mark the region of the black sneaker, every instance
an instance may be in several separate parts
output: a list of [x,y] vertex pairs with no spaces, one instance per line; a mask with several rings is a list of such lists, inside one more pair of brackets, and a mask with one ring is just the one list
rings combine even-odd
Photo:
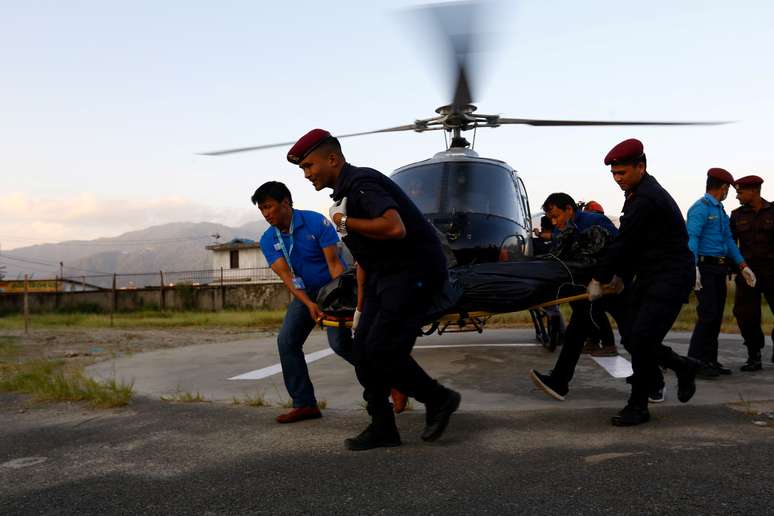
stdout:
[[612,425],[617,426],[633,426],[645,423],[650,420],[650,415],[647,407],[643,408],[630,405],[627,404],[617,415],[612,417],[611,420]]
[[666,387],[665,385],[659,388],[655,388],[651,390],[648,396],[648,402],[656,404],[665,402],[665,397]]
[[421,435],[422,441],[431,442],[440,438],[447,426],[451,416],[459,407],[461,400],[461,395],[457,392],[447,388],[447,397],[441,404],[436,406],[429,404],[426,405],[426,425]]
[[733,374],[731,369],[726,367],[722,364],[716,361],[709,364],[717,370],[720,375],[729,375]]
[[374,423],[370,423],[367,428],[356,437],[345,440],[345,447],[349,450],[356,451],[360,451],[372,449],[380,447],[396,447],[402,444],[399,433],[396,428],[388,428],[385,426],[378,426]]
[[564,401],[569,389],[567,385],[560,385],[549,375],[545,375],[533,369],[528,373],[535,386],[537,387],[553,398],[560,401]]
[[740,369],[741,371],[746,372],[751,372],[760,371],[762,368],[762,359],[760,351],[748,351],[748,357],[747,361]]

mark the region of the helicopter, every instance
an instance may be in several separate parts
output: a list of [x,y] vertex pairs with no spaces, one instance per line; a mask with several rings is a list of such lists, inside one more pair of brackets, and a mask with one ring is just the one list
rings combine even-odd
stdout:
[[[479,156],[463,133],[473,131],[473,143],[478,129],[495,128],[510,125],[526,125],[539,127],[598,126],[682,126],[723,124],[728,122],[623,121],[527,119],[477,113],[473,100],[471,73],[478,32],[473,25],[482,17],[483,6],[482,2],[459,2],[421,7],[415,10],[436,28],[451,65],[452,102],[435,109],[436,116],[416,120],[410,124],[362,132],[336,135],[340,139],[381,133],[443,131],[446,147],[429,159],[402,166],[389,175],[407,194],[436,228],[452,265],[515,260],[534,255],[532,216],[527,189],[516,169],[500,159]],[[201,155],[216,156],[294,145],[295,141],[205,152]],[[544,331],[540,341],[548,338]],[[537,333],[539,324],[535,322]]]

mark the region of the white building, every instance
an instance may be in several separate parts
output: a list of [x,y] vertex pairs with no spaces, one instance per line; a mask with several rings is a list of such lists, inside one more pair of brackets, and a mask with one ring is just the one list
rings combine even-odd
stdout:
[[230,283],[250,283],[272,281],[277,281],[278,277],[270,269],[260,248],[260,244],[254,240],[236,238],[226,243],[217,244],[206,246],[206,249],[212,251],[212,270],[223,270],[223,281]]

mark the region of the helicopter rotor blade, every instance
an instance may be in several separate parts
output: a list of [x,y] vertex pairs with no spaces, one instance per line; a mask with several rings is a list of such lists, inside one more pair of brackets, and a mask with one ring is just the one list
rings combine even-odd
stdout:
[[[376,130],[340,135],[336,135],[336,138],[344,138],[381,133],[407,131],[415,131],[419,132],[442,129],[442,127],[427,127],[419,123],[406,125]],[[218,156],[238,153],[272,148],[292,146],[297,141],[291,141],[287,142],[277,143],[255,146],[229,149],[199,153],[199,155],[212,156]]]
[[498,118],[487,121],[487,125],[499,125],[512,124],[538,126],[687,126],[720,125],[734,123],[727,121],[685,122],[663,121],[595,121],[573,120],[554,120],[532,119],[502,118]]

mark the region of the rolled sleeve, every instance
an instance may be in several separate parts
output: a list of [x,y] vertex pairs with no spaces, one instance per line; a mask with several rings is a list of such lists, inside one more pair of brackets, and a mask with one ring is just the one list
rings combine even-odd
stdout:
[[283,257],[281,251],[276,250],[274,246],[276,242],[276,237],[268,233],[274,229],[270,228],[261,238],[260,243],[261,250],[269,266],[273,265],[279,258]]
[[332,223],[326,218],[322,217],[319,224],[317,238],[321,249],[334,245],[336,245],[339,241],[339,237]]

